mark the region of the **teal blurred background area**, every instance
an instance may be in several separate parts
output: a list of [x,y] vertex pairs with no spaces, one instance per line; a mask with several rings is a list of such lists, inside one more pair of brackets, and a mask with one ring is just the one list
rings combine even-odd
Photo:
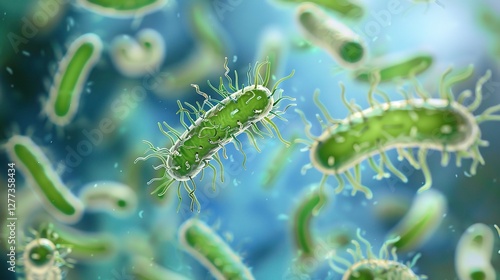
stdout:
[[[0,142],[5,143],[13,134],[27,135],[42,148],[72,193],[78,195],[84,185],[98,181],[115,181],[131,186],[139,201],[131,215],[118,217],[105,212],[85,212],[81,220],[70,227],[89,233],[109,233],[117,244],[116,253],[101,260],[79,260],[70,268],[63,268],[65,280],[98,279],[104,280],[137,279],[131,272],[131,261],[136,256],[143,256],[190,279],[215,279],[208,270],[181,248],[176,230],[187,219],[197,217],[212,227],[242,258],[256,279],[342,279],[321,256],[311,260],[309,273],[297,273],[297,249],[293,239],[293,214],[310,185],[320,183],[322,174],[314,168],[301,175],[301,167],[310,162],[308,153],[299,143],[286,152],[277,137],[257,139],[261,152],[257,152],[246,136],[238,135],[247,157],[245,169],[242,165],[243,155],[231,144],[227,145],[228,159],[221,159],[224,166],[224,183],[217,177],[216,192],[211,190],[212,170],[206,169],[203,180],[195,178],[201,213],[189,209],[190,198],[183,189],[179,211],[175,184],[162,199],[149,194],[156,185],[146,185],[150,179],[161,175],[151,167],[161,163],[155,159],[133,163],[147,148],[144,140],[165,148],[169,140],[159,131],[157,123],[164,121],[180,131],[184,131],[179,119],[177,100],[192,103],[204,101],[189,84],[198,84],[201,90],[216,97],[206,80],[217,86],[224,73],[224,57],[228,57],[228,67],[239,72],[240,82],[246,83],[246,71],[258,61],[263,35],[271,30],[280,40],[283,56],[272,83],[295,70],[294,76],[280,84],[284,94],[296,98],[296,108],[302,110],[313,125],[311,133],[318,136],[322,130],[315,116],[321,112],[313,103],[313,92],[319,88],[321,101],[334,118],[343,119],[350,113],[341,101],[339,81],[345,85],[347,99],[352,99],[363,109],[369,107],[367,96],[369,85],[354,79],[351,71],[342,69],[325,51],[306,43],[294,18],[297,4],[271,0],[241,0],[169,1],[158,10],[133,18],[110,17],[88,10],[75,1],[24,0],[0,2]],[[442,0],[428,4],[402,0],[362,0],[365,14],[361,19],[340,19],[364,39],[368,50],[368,60],[388,55],[410,56],[417,53],[431,53],[435,62],[417,78],[428,91],[437,97],[441,75],[449,67],[459,71],[472,63],[475,67],[473,77],[453,88],[455,95],[467,89],[474,90],[477,80],[490,68],[493,77],[485,84],[483,102],[477,112],[500,103],[500,24],[500,1]],[[416,253],[422,253],[413,270],[432,279],[458,279],[455,270],[455,248],[462,233],[473,223],[500,224],[500,122],[485,122],[480,125],[482,136],[490,145],[480,149],[486,164],[479,166],[475,176],[468,175],[471,160],[465,158],[461,167],[456,167],[454,154],[448,166],[441,167],[441,152],[429,152],[427,159],[432,175],[432,188],[444,194],[449,205],[442,222],[429,240],[413,251],[399,254],[399,260],[410,261]],[[355,239],[356,228],[360,228],[377,253],[389,232],[405,214],[424,179],[422,172],[397,161],[397,153],[392,150],[387,153],[397,167],[403,167],[410,182],[404,183],[395,176],[378,181],[365,161],[362,165],[362,182],[374,192],[374,198],[368,201],[362,193],[350,196],[350,185],[340,194],[334,195],[332,190],[338,185],[334,178],[328,178],[329,203],[311,221],[310,232],[326,251],[335,249],[346,258],[345,247],[335,248],[336,239]],[[60,61],[73,40],[86,33],[96,33],[103,41],[102,55],[90,72],[84,86],[75,118],[63,128],[51,124],[43,110]],[[117,36],[128,35],[133,38],[145,27],[157,31],[165,45],[164,56],[159,65],[138,77],[127,77],[118,70],[112,59],[112,42]],[[21,243],[33,236],[29,231],[37,219],[48,216],[21,172],[17,172],[16,203],[18,216],[17,241]],[[305,139],[304,124],[292,107],[283,116],[288,120],[273,119],[285,139],[296,137]],[[203,27],[217,35],[216,39],[223,47],[223,53],[207,58],[210,41],[199,36],[190,13],[195,5],[201,7]],[[3,149],[0,155],[1,215],[2,223],[7,217],[7,164],[12,161]],[[491,262],[500,280],[500,240],[496,232]],[[1,279],[15,279],[7,269],[6,239],[2,238]],[[397,90],[401,84],[392,82],[379,85],[392,100],[403,99]],[[43,25],[31,25],[38,11],[45,9],[48,2],[53,4]],[[170,88],[164,82],[183,70],[188,80]],[[264,184],[270,166],[282,166],[273,183]],[[111,128],[104,132],[100,127],[103,120],[111,122]],[[390,12],[389,6],[399,4],[398,13]]]

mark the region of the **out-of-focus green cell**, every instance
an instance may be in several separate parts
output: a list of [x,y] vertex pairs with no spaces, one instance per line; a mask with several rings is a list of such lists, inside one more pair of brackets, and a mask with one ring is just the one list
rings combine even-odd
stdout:
[[326,14],[320,7],[312,3],[304,3],[297,6],[296,19],[298,24],[303,35],[314,44],[318,46],[330,54],[341,67],[348,69],[358,69],[363,65],[367,54],[366,46],[360,36],[353,32],[349,27]]
[[377,203],[373,207],[373,212],[378,222],[379,222],[385,225],[393,225],[399,221],[409,210],[411,205],[411,200],[408,199],[399,194],[394,194],[385,194],[384,196],[377,198]]
[[[55,279],[62,279],[62,272],[61,267],[65,266],[72,267],[72,266],[67,260],[67,255],[71,252],[71,248],[67,244],[57,242],[57,235],[50,231],[45,231],[52,226],[49,224],[42,224],[38,232],[33,230],[33,233],[35,237],[28,242],[27,245],[22,248],[23,254],[22,252],[23,259],[22,266],[25,279]],[[42,235],[42,231],[48,233]]]
[[[275,80],[278,77],[282,76],[282,71],[285,66],[288,50],[287,46],[284,43],[286,39],[283,34],[279,29],[275,28],[267,28],[262,34],[260,38],[259,49],[256,59],[256,61],[269,61],[271,67],[270,71],[271,79]],[[265,69],[261,69],[260,74],[261,76],[265,76]]]
[[101,40],[96,34],[88,33],[77,38],[71,45],[65,56],[60,63],[51,88],[49,94],[49,98],[44,107],[44,111],[51,122],[59,126],[64,126],[71,122],[77,112],[80,101],[81,93],[91,70],[100,58],[101,52],[103,47]]
[[[433,64],[433,56],[426,54],[420,54],[396,61],[388,61],[384,58],[380,58],[380,62],[373,62],[372,66],[367,67],[367,69],[362,69],[355,71],[354,75],[356,79],[365,82],[369,82],[378,78],[380,82],[385,82],[397,79],[407,79],[412,78],[428,69]],[[379,77],[374,76],[379,74]]]
[[491,44],[492,48],[493,55],[498,59],[500,59],[500,21],[499,14],[494,12],[496,11],[489,7],[484,6],[479,9],[479,21],[489,34],[491,38],[490,39],[493,43]]
[[188,278],[180,274],[173,271],[160,266],[152,261],[140,256],[135,256],[137,257],[133,257],[132,264],[131,273],[135,276],[137,280],[162,280],[166,279],[179,280],[188,280]]
[[66,223],[74,223],[80,220],[84,207],[80,200],[74,196],[53,168],[51,163],[39,146],[37,145],[27,136],[15,135],[10,138],[4,146],[9,156],[16,164],[16,168],[18,168],[27,180],[29,185],[43,203],[44,208],[57,219]]
[[49,236],[53,236],[52,240],[56,244],[64,244],[72,249],[69,257],[78,261],[88,262],[89,261],[100,261],[112,258],[117,253],[117,248],[116,237],[114,237],[110,234],[106,233],[88,233],[78,230],[60,225],[49,224],[49,225],[40,230],[39,235],[43,238],[49,238]]
[[292,230],[295,244],[299,251],[299,256],[305,260],[314,257],[315,243],[313,239],[313,234],[311,226],[311,221],[316,209],[318,209],[327,202],[327,195],[323,190],[319,189],[317,185],[313,185],[308,187],[305,195],[301,195],[301,200],[299,205],[294,212]]
[[495,269],[491,263],[494,241],[494,235],[492,229],[486,225],[481,223],[477,223],[470,226],[462,235],[457,245],[455,253],[455,270],[460,280],[496,280],[496,275]]
[[127,35],[121,35],[114,38],[111,44],[111,58],[117,70],[125,76],[130,77],[140,77],[156,70],[160,66],[164,59],[165,55],[165,43],[160,33],[152,29],[143,29],[137,33],[136,38],[132,38]]
[[[402,280],[412,280],[427,279],[417,275],[413,272],[412,267],[420,256],[418,253],[411,262],[406,265],[398,261],[396,252],[392,250],[392,260],[388,248],[399,238],[390,239],[384,242],[379,252],[378,256],[373,253],[372,246],[369,241],[362,237],[360,229],[358,229],[357,234],[358,239],[366,246],[366,258],[362,251],[360,243],[356,240],[352,240],[355,249],[347,249],[347,251],[353,258],[353,262],[341,257],[333,250],[328,257],[330,267],[336,272],[343,275],[342,280],[369,280],[373,279]],[[345,268],[340,266],[346,266]]]
[[313,3],[325,9],[335,12],[340,16],[345,18],[360,19],[364,14],[364,9],[359,1],[353,0],[277,0],[277,2],[290,3],[301,3],[308,2]]
[[261,183],[265,189],[269,189],[273,188],[278,180],[282,174],[284,169],[292,156],[294,151],[296,151],[297,145],[294,140],[298,138],[298,134],[294,134],[290,139],[291,145],[287,147],[288,146],[283,146],[272,153],[269,160],[264,172],[263,171]]
[[128,216],[133,213],[134,213],[137,207],[138,201],[136,193],[127,185],[113,181],[97,181],[89,183],[82,187],[79,197],[85,206],[86,209],[92,211],[104,211],[115,216],[122,217]]
[[241,257],[234,252],[227,243],[224,242],[211,228],[201,221],[195,218],[191,218],[182,224],[179,229],[179,242],[188,253],[199,261],[202,265],[206,267],[215,278],[219,280],[238,279],[243,280],[250,279],[254,279],[250,270],[242,261]]
[[218,22],[214,19],[212,14],[207,11],[211,11],[207,6],[207,5],[201,2],[191,4],[189,11],[189,18],[191,25],[192,30],[196,39],[198,43],[205,45],[218,55],[224,57],[227,53],[226,41],[222,35],[222,28]]
[[28,243],[24,250],[23,256],[24,264],[24,273],[27,279],[61,279],[61,271],[59,267],[60,266],[55,260],[59,258],[57,248],[49,239],[43,238],[37,238]]
[[123,18],[144,16],[145,15],[153,12],[165,6],[170,0],[78,0],[79,4],[95,13],[111,17],[123,17]]
[[159,85],[153,88],[154,92],[163,97],[175,97],[176,94],[190,87],[190,85],[207,78],[213,73],[220,69],[217,67],[227,54],[229,44],[224,31],[220,24],[209,11],[211,10],[208,4],[199,1],[190,5],[188,13],[188,17],[192,32],[196,40],[197,45],[194,51],[184,60],[179,63],[164,69],[159,75]]
[[400,251],[410,251],[416,249],[428,240],[440,225],[447,210],[447,200],[445,196],[436,190],[429,190],[425,192],[417,194],[409,211],[397,225],[389,232],[389,238],[400,237],[400,239],[392,245]]

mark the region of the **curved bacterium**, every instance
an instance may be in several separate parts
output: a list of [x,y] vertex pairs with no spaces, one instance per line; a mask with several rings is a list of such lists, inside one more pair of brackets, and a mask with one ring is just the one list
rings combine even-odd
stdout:
[[[199,212],[201,207],[195,195],[196,185],[192,179],[206,167],[210,167],[214,172],[212,186],[215,191],[216,168],[209,162],[213,157],[220,166],[221,181],[223,181],[223,167],[218,152],[222,148],[224,158],[227,158],[225,145],[232,142],[235,146],[244,156],[243,167],[245,167],[246,155],[243,150],[242,143],[235,137],[241,133],[245,133],[256,149],[260,152],[255,140],[255,134],[262,137],[263,134],[273,135],[271,128],[275,131],[279,139],[286,145],[290,144],[282,138],[276,125],[270,119],[276,117],[285,120],[281,115],[293,104],[288,105],[283,111],[279,110],[279,104],[284,100],[294,100],[289,97],[281,95],[282,91],[277,88],[281,82],[291,77],[294,73],[277,81],[271,90],[267,87],[270,79],[270,66],[268,62],[258,63],[255,67],[253,79],[249,69],[247,76],[249,85],[240,89],[236,71],[234,84],[228,74],[227,57],[224,66],[226,70],[225,74],[232,92],[227,91],[221,77],[218,89],[209,84],[214,91],[221,96],[223,100],[215,100],[205,93],[200,91],[198,85],[192,85],[198,94],[202,95],[205,99],[202,105],[185,103],[185,107],[178,101],[180,121],[186,131],[181,134],[165,122],[162,123],[168,131],[163,128],[162,124],[158,123],[160,130],[173,144],[170,148],[162,148],[156,147],[148,141],[144,141],[149,147],[146,157],[137,157],[136,161],[149,159],[153,157],[161,160],[162,164],[154,169],[165,169],[164,176],[152,179],[148,183],[170,177],[171,179],[159,185],[152,193],[165,194],[169,188],[174,182],[178,181],[178,188],[179,208],[182,200],[180,190],[182,184],[191,199],[191,212],[196,204]],[[264,79],[258,73],[263,66],[268,67]],[[260,130],[256,124],[260,124],[267,129],[267,133]],[[186,117],[190,123],[189,127],[185,121]],[[188,185],[189,180],[193,188]]]
[[447,198],[441,193],[432,189],[425,192],[417,194],[409,211],[408,212],[389,234],[389,239],[399,235],[400,239],[392,245],[400,251],[410,251],[416,249],[428,240],[440,225],[447,210]]
[[292,3],[300,3],[309,2],[320,6],[325,9],[335,12],[342,17],[356,19],[360,19],[364,13],[364,9],[358,1],[354,0],[277,0],[277,2]]
[[309,187],[306,194],[299,196],[302,198],[299,205],[295,211],[294,211],[292,228],[294,241],[299,251],[299,255],[301,259],[306,259],[314,257],[315,246],[311,226],[312,217],[316,214],[313,210],[320,208],[320,203],[325,203],[327,199],[327,195],[315,184]]
[[371,82],[372,80],[377,78],[376,75],[380,75],[380,82],[386,82],[398,79],[407,79],[412,78],[430,68],[433,62],[433,57],[428,54],[419,54],[400,59],[392,58],[388,58],[384,57],[370,63],[371,65],[355,71],[354,75],[357,80],[365,82]]
[[179,241],[186,251],[208,269],[213,276],[218,280],[233,279],[247,280],[254,279],[249,268],[242,262],[241,257],[236,254],[211,228],[201,221],[192,217],[179,227]]
[[312,3],[304,3],[297,6],[296,19],[298,24],[305,38],[329,53],[341,67],[348,69],[357,69],[363,65],[367,54],[366,47],[361,37],[352,31],[349,27],[329,16],[319,7]]
[[95,211],[105,211],[113,215],[120,217],[125,217],[135,212],[138,202],[136,193],[127,185],[118,182],[110,181],[97,181],[95,182],[89,183],[82,187],[79,197],[85,206],[86,210]]
[[[482,86],[491,76],[490,70],[477,81],[474,100],[469,106],[464,105],[464,100],[472,95],[470,90],[463,91],[456,100],[451,90],[451,86],[472,76],[473,65],[460,73],[447,79],[451,67],[442,76],[440,86],[440,98],[433,98],[414,80],[416,92],[419,99],[402,90],[405,100],[391,101],[382,91],[376,91],[387,101],[381,104],[373,96],[378,81],[373,82],[368,97],[371,108],[361,110],[357,104],[350,103],[346,100],[344,86],[340,83],[343,102],[350,112],[350,116],[342,120],[333,119],[318,99],[318,91],[314,95],[315,102],[327,120],[328,125],[318,116],[324,131],[318,138],[310,133],[311,124],[306,120],[304,114],[297,110],[306,126],[305,130],[309,140],[301,141],[309,146],[311,163],[303,166],[303,172],[313,166],[324,174],[322,182],[332,175],[336,177],[339,183],[336,193],[343,191],[345,183],[341,175],[344,175],[352,186],[352,196],[358,191],[363,192],[368,199],[372,198],[372,191],[361,183],[361,162],[368,160],[369,165],[377,174],[376,179],[388,178],[390,174],[385,172],[385,167],[404,182],[408,182],[406,176],[394,166],[386,154],[387,150],[397,148],[398,160],[406,159],[415,169],[421,169],[425,178],[425,184],[418,190],[421,192],[430,188],[432,184],[432,179],[426,158],[429,149],[441,151],[442,156],[441,165],[448,166],[451,151],[456,154],[456,165],[461,166],[462,158],[472,158],[470,173],[474,176],[479,163],[484,164],[484,160],[479,150],[480,146],[487,146],[488,142],[481,139],[481,132],[478,125],[485,121],[500,120],[500,116],[492,114],[500,110],[500,105],[490,107],[478,116],[472,113],[482,104]],[[413,155],[413,148],[418,148],[418,160]],[[374,159],[375,154],[381,158],[378,165]]]
[[123,18],[140,17],[153,12],[160,9],[166,5],[170,0],[78,0],[78,3],[85,8],[95,13],[111,17]]
[[[391,249],[391,255],[388,248],[394,243],[398,241],[399,238],[390,239],[384,242],[379,252],[378,257],[374,255],[371,244],[366,239],[362,237],[360,229],[358,229],[357,234],[358,239],[366,246],[366,258],[363,254],[360,243],[356,240],[351,241],[355,249],[348,248],[347,251],[355,261],[351,262],[344,258],[339,256],[332,250],[327,258],[330,266],[334,271],[343,275],[342,280],[367,279],[408,280],[413,280],[426,279],[428,277],[416,275],[412,269],[421,254],[416,254],[412,261],[405,264],[399,262],[396,252],[396,248]],[[338,265],[344,265],[347,268],[343,268]]]
[[33,142],[29,137],[18,135],[14,135],[4,145],[10,158],[16,163],[16,167],[18,167],[27,180],[29,184],[43,203],[44,208],[57,219],[66,223],[74,223],[80,220],[84,207],[80,200],[76,198],[62,181],[60,177],[52,167],[51,163],[40,147]]
[[477,223],[472,225],[463,233],[457,245],[455,255],[455,269],[460,280],[492,280],[496,279],[496,273],[494,268],[491,264],[491,260],[494,242],[494,235],[492,230],[486,225],[481,223]]
[[51,122],[59,126],[65,126],[73,119],[77,111],[79,105],[81,92],[88,77],[89,73],[96,63],[100,58],[103,46],[101,40],[96,34],[88,33],[77,38],[70,46],[66,54],[60,63],[49,93],[49,97],[44,106],[44,111]]
[[116,36],[111,43],[111,55],[112,61],[119,72],[125,76],[130,77],[139,77],[157,69],[163,61],[165,56],[165,43],[160,33],[153,29],[146,28],[141,30],[136,36],[136,38],[132,38],[127,35]]

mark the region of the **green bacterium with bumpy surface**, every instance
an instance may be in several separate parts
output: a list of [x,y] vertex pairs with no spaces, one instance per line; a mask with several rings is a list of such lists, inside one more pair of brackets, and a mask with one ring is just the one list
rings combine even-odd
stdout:
[[363,65],[366,57],[366,48],[363,41],[360,36],[353,32],[349,27],[329,16],[319,7],[312,3],[303,3],[297,7],[296,17],[299,26],[304,36],[309,40],[329,53],[341,67],[348,69],[357,69]]
[[11,137],[5,145],[4,145],[10,158],[15,162],[17,166],[26,178],[32,188],[42,202],[46,210],[59,220],[68,223],[74,223],[80,220],[83,212],[83,205],[80,200],[73,195],[73,194],[62,181],[60,177],[55,170],[51,167],[52,165],[39,146],[34,143],[29,137],[18,135]]
[[[228,75],[229,70],[226,57],[225,68],[225,75],[229,83],[229,87],[234,93],[228,92],[223,84],[222,79],[218,89],[210,85],[224,99],[219,101],[200,91],[198,85],[193,85],[198,93],[206,98],[201,106],[198,102],[197,107],[185,102],[186,108],[178,100],[180,120],[185,129],[184,133],[180,134],[165,122],[162,123],[169,131],[165,131],[159,122],[158,125],[163,134],[172,141],[172,148],[158,148],[149,142],[145,141],[148,145],[150,154],[144,157],[139,157],[136,161],[155,157],[160,159],[162,163],[156,169],[164,168],[165,172],[163,177],[152,179],[149,183],[169,177],[171,179],[159,185],[153,193],[165,194],[174,181],[178,181],[178,187],[179,207],[181,200],[180,189],[182,184],[191,198],[191,211],[196,203],[199,211],[200,205],[195,195],[196,185],[192,179],[206,167],[210,167],[215,173],[211,184],[215,190],[216,169],[209,161],[213,158],[219,163],[222,182],[223,178],[223,167],[218,152],[222,148],[224,158],[227,158],[225,145],[232,142],[244,155],[243,166],[245,166],[246,156],[243,150],[241,142],[235,136],[245,132],[256,149],[260,151],[256,143],[254,135],[272,134],[272,127],[280,140],[287,145],[290,145],[281,136],[277,127],[270,119],[276,117],[285,120],[282,115],[290,105],[280,112],[278,105],[285,99],[294,100],[286,96],[281,96],[281,90],[276,89],[282,81],[291,77],[293,72],[288,76],[277,81],[271,90],[267,87],[270,77],[270,66],[268,62],[258,63],[255,68],[253,84],[239,89],[238,82],[238,77],[235,71],[235,85]],[[267,66],[267,71],[263,80],[258,73],[263,66]],[[257,122],[267,129],[267,133],[258,129]],[[248,84],[252,82],[251,74],[249,69],[248,76]],[[185,122],[185,117],[190,121],[189,127]],[[191,180],[192,188],[186,182]]]
[[[427,279],[426,276],[419,276],[414,273],[412,268],[420,256],[418,253],[414,258],[411,263],[404,264],[398,261],[395,247],[392,249],[390,255],[388,248],[391,244],[398,241],[399,237],[385,241],[380,250],[377,258],[372,251],[372,246],[366,239],[362,237],[359,228],[356,235],[360,241],[366,245],[366,252],[367,256],[365,257],[362,251],[360,243],[356,240],[351,241],[355,248],[354,250],[350,248],[346,251],[355,259],[353,263],[339,256],[334,252],[331,252],[328,257],[330,267],[338,273],[343,274],[342,280],[375,280],[379,279],[390,280],[412,280]],[[347,268],[343,268],[338,265],[343,265]],[[392,260],[389,258],[392,254]]]
[[90,71],[99,59],[103,48],[101,40],[98,36],[92,33],[88,33],[81,36],[72,43],[67,53],[63,59],[59,64],[58,70],[49,94],[49,98],[44,107],[44,110],[51,122],[59,126],[65,126],[73,119],[77,111],[79,105],[81,93]]
[[[422,170],[426,183],[418,190],[421,192],[431,187],[432,181],[431,174],[426,161],[427,151],[431,149],[441,151],[442,155],[441,166],[447,166],[452,151],[456,154],[456,165],[460,167],[462,158],[472,158],[470,173],[474,176],[479,163],[484,164],[484,160],[479,150],[480,146],[487,146],[488,142],[481,139],[481,132],[478,123],[491,120],[500,120],[500,116],[492,114],[500,110],[500,104],[489,108],[476,117],[473,113],[482,103],[482,86],[491,76],[490,70],[476,83],[475,98],[470,105],[464,106],[464,100],[472,95],[470,90],[463,91],[456,101],[451,90],[452,85],[471,76],[474,68],[471,66],[464,71],[448,79],[445,77],[450,73],[451,68],[442,75],[440,87],[440,98],[433,98],[414,80],[416,92],[420,98],[415,98],[406,92],[402,91],[405,100],[391,101],[382,91],[377,91],[387,102],[381,103],[374,98],[374,94],[377,82],[373,83],[368,95],[371,108],[362,111],[358,105],[346,101],[344,88],[342,84],[342,100],[351,113],[345,120],[334,120],[318,100],[318,92],[315,93],[315,102],[328,121],[328,125],[320,118],[324,131],[320,137],[313,136],[310,132],[311,125],[305,118],[302,112],[298,111],[306,125],[306,133],[311,141],[302,141],[309,146],[311,163],[303,167],[303,171],[313,166],[324,174],[322,181],[324,182],[328,176],[333,175],[337,178],[339,185],[335,192],[340,193],[344,187],[344,180],[341,175],[344,175],[352,186],[352,196],[358,191],[363,192],[369,200],[373,197],[371,190],[361,184],[361,162],[368,160],[369,166],[377,173],[376,178],[380,180],[391,175],[385,172],[385,167],[404,182],[408,182],[406,176],[392,164],[385,152],[396,147],[399,161],[405,159],[415,168]],[[413,157],[413,148],[418,148],[418,160]],[[378,165],[374,159],[375,154],[381,156]]]
[[191,255],[207,268],[208,268],[214,277],[219,280],[249,280],[254,279],[248,267],[244,265],[241,259],[213,230],[200,220],[193,218],[186,221],[179,229],[179,239],[180,243],[190,255]]

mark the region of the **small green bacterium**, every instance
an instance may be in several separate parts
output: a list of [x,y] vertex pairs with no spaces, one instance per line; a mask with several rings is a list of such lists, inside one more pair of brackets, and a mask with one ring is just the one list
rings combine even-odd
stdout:
[[361,5],[358,0],[307,0],[309,1],[303,0],[277,0],[278,2],[291,3],[299,3],[310,2],[330,11],[336,12],[339,16],[345,18],[360,19],[364,13],[364,9]]
[[[167,178],[172,178],[158,186],[153,193],[165,194],[170,186],[177,181],[178,189],[179,207],[182,200],[180,190],[182,184],[191,199],[191,211],[196,203],[199,212],[200,206],[195,194],[196,184],[192,179],[206,167],[210,167],[215,173],[211,184],[215,190],[216,169],[209,161],[213,158],[217,161],[220,167],[221,182],[223,179],[223,167],[218,152],[222,148],[223,156],[227,159],[225,145],[233,141],[234,146],[244,155],[243,166],[245,166],[246,158],[241,142],[235,137],[241,133],[245,133],[256,149],[260,152],[255,140],[254,134],[262,137],[263,134],[272,135],[272,127],[280,140],[287,145],[291,144],[282,138],[276,125],[272,122],[271,118],[276,117],[286,120],[281,116],[291,104],[281,111],[278,106],[283,99],[294,100],[286,96],[281,96],[281,91],[277,88],[281,82],[291,77],[293,72],[288,76],[277,81],[271,90],[267,87],[270,79],[270,64],[266,62],[256,64],[254,73],[253,84],[240,89],[236,71],[234,86],[232,80],[228,75],[229,70],[226,57],[225,68],[225,75],[229,83],[229,87],[234,93],[228,92],[223,83],[222,78],[218,89],[209,84],[214,91],[225,99],[221,100],[212,99],[208,94],[200,91],[198,86],[194,85],[196,92],[205,98],[203,104],[196,103],[197,107],[185,102],[186,108],[178,101],[180,121],[186,131],[181,134],[165,122],[162,123],[169,131],[165,131],[162,125],[158,122],[159,130],[173,143],[171,148],[159,148],[147,141],[144,142],[149,146],[148,155],[137,158],[135,162],[153,157],[160,159],[162,163],[154,169],[165,169],[163,177],[151,179],[148,183]],[[263,79],[258,73],[263,66],[267,66],[267,72]],[[257,125],[258,123],[267,129],[267,133],[262,131]],[[248,84],[252,82],[251,74],[248,70]],[[185,121],[186,117],[190,123],[189,127]],[[187,184],[188,180],[192,185],[193,189]]]
[[299,251],[300,258],[304,260],[314,257],[315,244],[311,227],[312,217],[316,214],[314,210],[320,208],[320,204],[325,202],[327,200],[327,196],[316,184],[307,188],[307,194],[301,196],[303,198],[294,213],[293,224],[294,241]]
[[50,88],[49,97],[43,109],[51,122],[59,126],[65,126],[73,119],[79,106],[81,93],[88,77],[89,73],[100,57],[103,46],[100,38],[96,35],[92,33],[88,33],[81,36],[74,41],[70,46],[65,56],[59,64],[57,73],[56,73],[52,87]]
[[88,262],[89,261],[100,261],[111,258],[112,256],[116,254],[117,249],[116,238],[106,233],[89,233],[60,225],[56,225],[49,223],[51,224],[44,224],[39,232],[39,237],[51,239],[54,244],[64,244],[71,249],[70,257],[75,260]]
[[409,251],[417,248],[431,237],[431,236],[438,228],[445,216],[447,208],[447,199],[443,194],[436,190],[430,190],[417,194],[411,207],[408,212],[389,234],[390,237],[398,236],[401,238],[392,245],[400,251]]
[[84,204],[86,209],[92,211],[105,211],[115,216],[122,217],[128,216],[135,212],[138,203],[138,199],[136,194],[130,186],[114,181],[97,181],[86,184],[81,190],[79,194],[79,198]]
[[[474,176],[479,163],[484,164],[484,160],[479,150],[480,146],[487,146],[488,142],[481,139],[481,133],[478,124],[491,120],[500,120],[500,116],[492,114],[500,110],[500,105],[493,106],[476,116],[472,114],[482,103],[482,86],[491,76],[490,70],[476,83],[475,98],[469,106],[464,105],[464,101],[473,94],[468,90],[462,92],[456,101],[450,86],[471,76],[474,68],[471,66],[463,72],[446,80],[451,68],[442,75],[440,87],[440,99],[433,98],[415,81],[415,89],[419,98],[415,98],[405,91],[401,92],[406,99],[398,101],[390,101],[385,93],[377,91],[386,101],[382,104],[373,97],[377,82],[372,83],[368,96],[371,107],[362,111],[358,105],[348,102],[345,97],[345,90],[341,83],[342,100],[351,113],[346,119],[336,120],[331,117],[323,105],[318,100],[318,92],[315,93],[315,102],[329,123],[328,126],[319,116],[324,132],[318,138],[310,133],[311,124],[306,120],[302,112],[298,111],[306,126],[306,133],[311,142],[307,140],[301,141],[309,146],[311,163],[304,166],[303,171],[313,166],[323,173],[322,183],[329,175],[334,175],[339,183],[336,193],[343,191],[345,183],[341,175],[344,175],[352,186],[352,196],[358,191],[363,192],[369,200],[373,197],[371,190],[361,184],[361,162],[368,160],[369,165],[377,174],[376,179],[388,178],[390,174],[385,172],[385,168],[405,182],[407,182],[407,177],[393,165],[385,151],[396,148],[398,153],[398,160],[406,159],[416,169],[421,169],[425,178],[425,184],[419,189],[419,193],[431,187],[432,179],[426,159],[428,149],[441,151],[442,155],[441,166],[449,165],[450,152],[456,153],[456,165],[460,167],[462,158],[472,158],[470,173]],[[418,160],[413,157],[413,148],[418,148]],[[375,154],[381,156],[378,165],[374,159]]]
[[200,220],[193,218],[186,221],[179,229],[179,239],[180,243],[190,255],[197,259],[200,263],[206,267],[217,280],[249,280],[254,279],[248,267],[244,265],[241,259],[213,230]]
[[365,82],[369,82],[377,78],[376,75],[379,75],[380,82],[385,82],[400,79],[410,79],[427,70],[433,64],[433,57],[428,54],[420,54],[407,57],[402,59],[380,58],[379,61],[373,62],[371,66],[363,67],[362,69],[355,71],[354,75],[357,80]]
[[329,16],[319,7],[312,3],[303,3],[297,7],[296,17],[298,24],[304,36],[309,40],[329,53],[341,67],[348,69],[357,69],[362,66],[366,58],[366,48],[363,41],[360,36],[353,32],[349,27]]

